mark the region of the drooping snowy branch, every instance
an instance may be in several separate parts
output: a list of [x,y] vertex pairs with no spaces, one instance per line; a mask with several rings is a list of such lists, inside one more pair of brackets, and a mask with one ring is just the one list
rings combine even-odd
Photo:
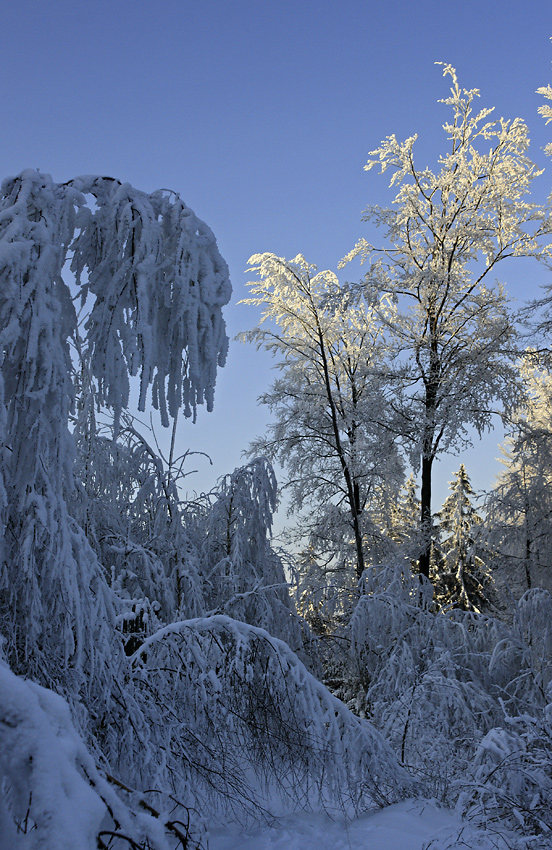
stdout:
[[208,410],[212,410],[217,366],[224,366],[228,345],[221,309],[229,300],[231,292],[227,265],[219,253],[213,232],[176,196],[160,190],[150,195],[108,178],[81,177],[69,184],[95,199],[96,210],[82,209],[78,217],[79,234],[72,246],[73,253],[72,268],[79,282],[86,271],[88,278],[84,288],[96,297],[87,323],[90,363],[99,386],[100,400],[118,411],[128,403],[128,375],[140,374],[139,410],[145,410],[147,388],[152,385],[154,406],[160,410],[163,424],[182,406],[186,417],[195,413],[197,405],[206,402]]
[[[83,297],[93,295],[82,351],[97,403],[111,406],[117,419],[129,399],[129,376],[140,374],[140,404],[142,408],[150,385],[164,424],[182,408],[185,415],[193,415],[199,403],[212,407],[217,366],[223,364],[228,344],[221,309],[230,297],[229,273],[211,232],[178,197],[159,192],[148,195],[111,179],[85,176],[61,185],[37,171],[28,170],[3,182],[0,200],[0,388],[3,392],[0,419],[4,447],[0,460],[0,505],[4,511],[4,550],[0,578],[0,628],[8,640],[7,655],[18,672],[24,659],[25,670],[59,682],[69,673],[78,680],[84,665],[94,669],[98,653],[106,652],[113,613],[101,566],[67,505],[74,490],[75,443],[67,423],[76,392],[69,342],[78,330],[71,290],[61,275],[69,258]],[[43,663],[48,654],[54,665]],[[93,197],[95,209],[86,205]]]
[[[311,675],[287,644],[260,629],[221,615],[170,624],[146,639],[134,657],[137,688],[152,724],[163,729],[167,773],[177,775],[176,765],[182,765],[192,780],[198,798],[213,790],[220,805],[226,798],[226,806],[235,807],[238,787],[242,805],[254,801],[260,787],[249,779],[252,770],[258,781],[303,807],[320,800],[327,805],[359,810],[384,805],[414,790],[412,781],[373,726],[355,716]],[[224,752],[224,770],[213,761],[213,754]]]
[[[36,684],[17,677],[0,660],[0,844],[13,850],[38,850],[46,847],[52,850],[93,850],[115,846],[132,847],[136,850],[180,848],[200,850],[201,844],[191,838],[189,825],[180,819],[188,813],[183,807],[171,817],[152,806],[144,797],[100,770],[72,722],[68,705],[60,696]],[[175,801],[171,801],[171,807],[175,812]]]

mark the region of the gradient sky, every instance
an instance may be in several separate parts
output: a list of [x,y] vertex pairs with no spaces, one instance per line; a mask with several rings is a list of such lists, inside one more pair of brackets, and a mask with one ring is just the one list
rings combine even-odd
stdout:
[[[333,268],[367,230],[360,217],[367,203],[391,203],[386,177],[362,171],[369,151],[391,132],[401,138],[418,132],[417,164],[432,166],[443,145],[446,108],[436,102],[448,94],[448,85],[434,61],[451,62],[457,69],[461,86],[481,89],[481,105],[496,106],[496,116],[525,118],[531,130],[532,158],[547,168],[537,200],[543,200],[552,186],[552,171],[540,149],[552,138],[552,130],[536,113],[542,100],[534,91],[552,80],[552,3],[548,0],[503,3],[495,0],[398,0],[138,0],[23,0],[3,3],[0,21],[0,83],[2,91],[1,177],[36,167],[61,182],[83,173],[114,176],[148,192],[160,187],[174,189],[213,230],[230,268],[235,295],[225,313],[230,337],[256,323],[257,311],[237,304],[246,295],[244,271],[250,254],[268,250],[289,258],[300,252],[321,268]],[[240,463],[240,452],[263,428],[268,416],[255,402],[273,377],[269,357],[235,341],[218,381],[214,413],[201,412],[196,423],[182,422],[180,447],[210,453],[214,467],[197,458],[201,473],[189,478],[190,486],[202,489]],[[497,271],[516,299],[536,297],[550,273],[533,265]],[[497,468],[496,432],[463,459],[476,487],[488,487]],[[437,465],[437,493],[440,498],[461,459],[449,457]],[[352,268],[340,277],[354,280],[359,272]]]

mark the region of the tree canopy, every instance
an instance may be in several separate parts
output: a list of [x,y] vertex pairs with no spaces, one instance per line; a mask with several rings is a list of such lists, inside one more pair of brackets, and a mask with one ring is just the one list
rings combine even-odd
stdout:
[[443,73],[452,80],[450,95],[442,101],[453,113],[444,126],[448,150],[439,157],[439,171],[418,168],[414,159],[415,135],[402,142],[390,135],[371,153],[365,170],[376,167],[393,172],[390,185],[398,187],[393,208],[368,207],[364,217],[385,229],[386,243],[381,248],[361,239],[346,260],[358,256],[370,264],[360,288],[370,308],[374,309],[392,347],[387,366],[394,379],[405,444],[415,467],[421,462],[421,522],[424,538],[419,570],[428,577],[432,534],[431,499],[433,462],[438,453],[461,449],[470,442],[470,427],[480,434],[489,427],[496,409],[510,409],[518,397],[519,383],[515,366],[516,330],[504,288],[491,279],[498,264],[509,257],[547,257],[550,248],[540,240],[551,230],[545,210],[527,199],[531,184],[541,173],[526,155],[529,144],[528,128],[521,119],[488,121],[493,109],[473,110],[479,91],[460,89],[454,68],[445,64]]

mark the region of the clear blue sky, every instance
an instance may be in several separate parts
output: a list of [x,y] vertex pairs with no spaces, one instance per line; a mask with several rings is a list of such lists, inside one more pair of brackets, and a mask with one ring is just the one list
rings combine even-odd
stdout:
[[[435,60],[453,63],[463,86],[481,88],[481,105],[495,105],[497,116],[525,118],[531,129],[533,159],[546,165],[541,149],[552,137],[552,131],[537,114],[537,87],[552,82],[552,3],[548,0],[504,4],[495,0],[409,0],[147,0],[23,0],[3,4],[0,26],[0,76],[2,92],[1,176],[29,167],[40,168],[59,182],[84,173],[108,174],[148,191],[161,187],[174,189],[213,229],[230,268],[235,294],[226,314],[230,336],[255,324],[256,311],[236,304],[245,295],[246,263],[251,254],[268,250],[291,258],[299,251],[322,268],[333,268],[365,231],[360,216],[367,203],[390,203],[386,178],[362,170],[368,154],[385,135],[407,136],[417,132],[419,165],[432,165],[442,146],[445,108],[436,101],[448,91]],[[196,424],[182,423],[181,447],[205,451],[213,457],[212,473],[196,479],[200,488],[240,463],[240,452],[263,427],[267,414],[256,407],[256,398],[273,376],[266,356],[234,342],[226,368],[220,372],[213,414],[201,413]],[[490,486],[496,453],[496,435],[465,460],[476,487]],[[533,297],[548,274],[532,268],[504,273],[515,297]],[[446,482],[461,460],[442,461],[437,478]],[[552,186],[552,162],[542,180],[542,200]]]

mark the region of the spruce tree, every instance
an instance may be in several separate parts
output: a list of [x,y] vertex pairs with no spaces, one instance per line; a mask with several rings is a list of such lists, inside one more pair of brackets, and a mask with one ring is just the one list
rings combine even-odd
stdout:
[[475,529],[483,522],[470,498],[474,492],[464,465],[462,463],[454,479],[450,484],[451,493],[445,501],[441,510],[437,515],[440,533],[446,535],[440,545],[440,551],[434,553],[433,564],[435,591],[435,598],[438,603],[469,610],[480,611],[490,604],[488,596],[491,581],[489,573],[480,557],[476,553],[476,538]]
[[417,559],[421,543],[420,526],[420,501],[415,477],[412,472],[401,489],[398,500],[392,512],[390,536],[399,546],[399,555],[411,560],[413,569],[418,570]]

